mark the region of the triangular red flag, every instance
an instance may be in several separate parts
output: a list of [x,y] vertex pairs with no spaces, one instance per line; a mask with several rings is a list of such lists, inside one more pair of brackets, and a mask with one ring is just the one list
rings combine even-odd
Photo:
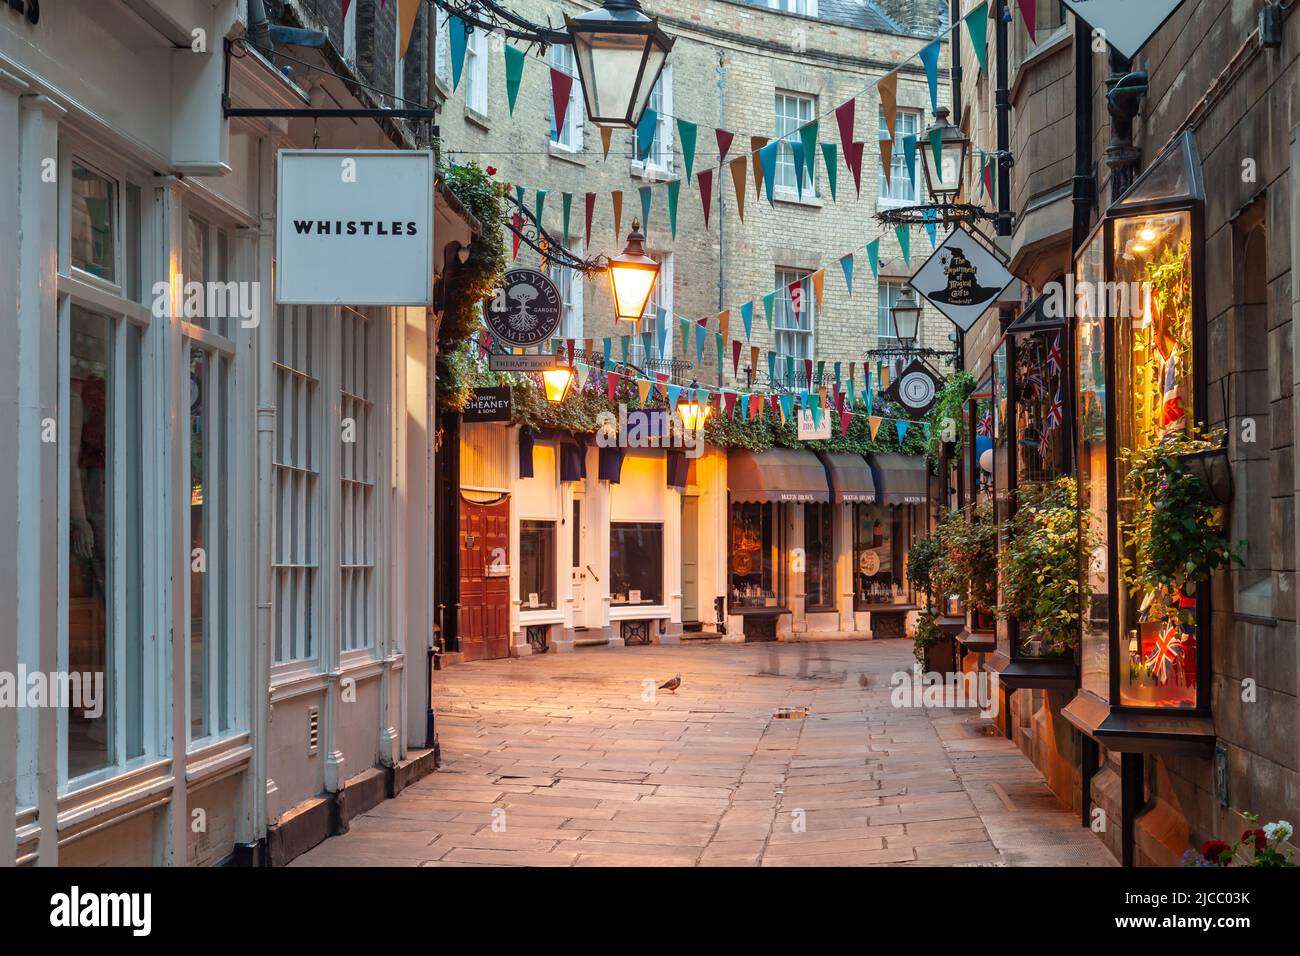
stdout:
[[992,196],[994,189],[994,161],[986,162],[982,172],[985,190],[988,195]]
[[733,377],[738,377],[738,367],[742,345],[742,341],[737,339],[732,341],[733,361]]
[[809,358],[804,359],[805,367],[805,381],[811,389],[813,374],[813,360]]
[[569,337],[566,341],[568,353],[568,363],[571,368],[574,366],[575,352],[575,339]]
[[734,133],[721,129],[716,129],[716,137],[719,154],[719,163],[724,162],[734,138]]
[[725,402],[726,414],[729,419],[734,417],[734,410],[737,397],[737,393],[729,391],[725,393]]
[[1019,0],[1019,4],[1031,42],[1035,40],[1036,36],[1036,0]]
[[841,436],[845,438],[851,419],[851,414],[846,411],[840,411],[840,424]]
[[350,7],[351,0],[342,0],[341,9],[341,17],[343,21],[345,21]]
[[851,99],[836,108],[835,113],[839,129],[842,146],[846,155],[848,154],[850,147],[854,142],[855,101]]
[[802,280],[795,280],[788,285],[787,289],[791,298],[796,326],[799,323],[802,311],[802,303],[803,293]]
[[620,377],[618,373],[610,371],[606,373],[607,396],[610,401],[614,400]]
[[704,224],[707,230],[709,226],[709,218],[711,206],[711,195],[714,171],[711,169],[702,171],[698,175],[698,184],[703,208]]
[[596,193],[592,192],[585,193],[585,241],[587,246],[590,247],[592,225],[595,205],[596,201]]
[[520,242],[520,231],[522,227],[522,219],[520,213],[514,212],[511,217],[513,227],[512,234],[513,249],[512,250],[512,261],[517,258]]
[[845,147],[845,160],[853,176],[858,197],[860,197],[862,164],[863,160],[864,142],[853,142]]
[[573,85],[573,76],[553,67],[550,69],[551,79],[551,87],[556,131],[564,130],[564,125]]

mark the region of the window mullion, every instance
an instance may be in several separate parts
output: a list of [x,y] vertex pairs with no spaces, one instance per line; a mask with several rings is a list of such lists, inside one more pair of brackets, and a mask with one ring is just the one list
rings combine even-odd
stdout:
[[108,521],[111,546],[110,582],[106,589],[111,604],[109,641],[111,648],[112,673],[111,680],[105,675],[105,688],[111,687],[111,692],[104,704],[109,720],[113,749],[109,762],[111,767],[120,767],[125,763],[126,745],[126,723],[122,706],[126,698],[126,603],[127,599],[125,530],[126,496],[125,472],[127,467],[125,441],[127,405],[126,394],[126,339],[124,318],[114,316],[109,324],[112,331],[110,377],[112,381],[112,393],[109,406],[108,446],[113,452],[108,476],[112,503]]

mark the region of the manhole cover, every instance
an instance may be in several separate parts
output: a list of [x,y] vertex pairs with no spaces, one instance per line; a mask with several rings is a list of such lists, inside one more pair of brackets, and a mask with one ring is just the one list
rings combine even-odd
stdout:
[[807,717],[808,713],[807,708],[795,707],[780,707],[773,715],[774,718],[781,719],[802,719]]

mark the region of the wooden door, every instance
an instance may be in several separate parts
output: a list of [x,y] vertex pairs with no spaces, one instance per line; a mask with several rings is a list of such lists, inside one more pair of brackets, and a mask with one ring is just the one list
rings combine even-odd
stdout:
[[509,657],[510,648],[509,619],[509,496],[487,503],[470,501],[462,496],[460,511],[460,583],[459,628],[461,650],[466,661]]
[[699,498],[692,496],[682,498],[681,527],[681,575],[682,597],[682,622],[688,624],[697,623],[700,619],[698,576],[698,548]]

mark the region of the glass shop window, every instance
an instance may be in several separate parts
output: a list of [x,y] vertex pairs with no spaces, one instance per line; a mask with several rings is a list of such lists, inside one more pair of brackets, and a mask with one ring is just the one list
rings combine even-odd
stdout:
[[806,569],[805,586],[807,610],[835,609],[835,556],[833,527],[835,505],[812,503],[804,506],[804,528]]
[[1014,356],[1016,395],[1014,430],[1016,442],[1017,484],[1050,481],[1069,472],[1068,436],[1064,414],[1068,391],[1063,364],[1064,337],[1066,333],[1061,329],[1049,329],[1014,336]]
[[520,554],[519,599],[524,610],[555,609],[557,569],[556,526],[554,521],[525,521],[520,522]]
[[615,605],[663,605],[663,524],[644,523],[611,523],[610,556],[611,603]]
[[732,608],[758,608],[779,606],[777,568],[776,506],[772,504],[750,503],[734,503],[731,507],[730,595]]
[[855,603],[860,607],[882,604],[904,603],[907,596],[904,568],[908,539],[910,507],[870,504],[854,504],[854,559]]
[[[1137,452],[1189,431],[1193,420],[1193,317],[1190,213],[1176,213],[1122,219],[1115,224],[1114,292],[1109,294],[1110,328],[1114,330],[1116,434],[1117,447]],[[1199,659],[1196,614],[1197,595],[1195,586],[1132,588],[1127,580],[1119,590],[1119,634],[1127,662],[1118,673],[1121,705],[1195,708]],[[1136,535],[1140,535],[1151,508],[1131,495],[1124,481],[1130,470],[1124,455],[1117,462],[1120,524],[1125,554],[1132,561]]]
[[75,159],[71,166],[70,211],[70,250],[71,264],[74,268],[111,283],[117,283],[117,214],[118,189],[116,181],[95,171]]

